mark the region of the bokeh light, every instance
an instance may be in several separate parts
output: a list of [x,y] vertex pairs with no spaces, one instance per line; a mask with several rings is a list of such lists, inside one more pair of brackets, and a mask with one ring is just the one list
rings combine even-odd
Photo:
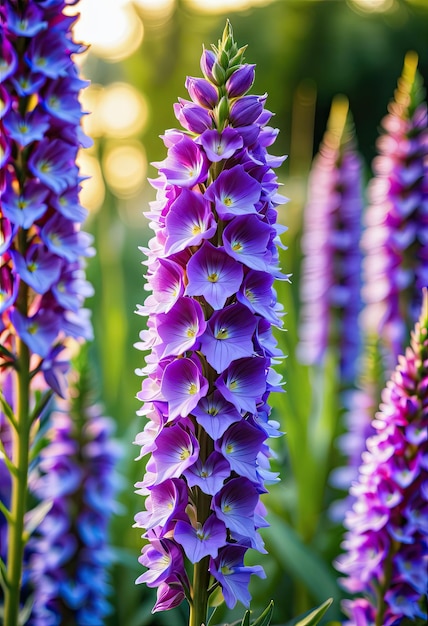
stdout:
[[261,7],[270,4],[275,0],[186,0],[186,4],[188,4],[190,8],[203,12],[212,13],[222,13],[234,11],[240,11],[247,10],[254,7]]
[[103,171],[107,184],[114,194],[119,198],[128,198],[134,196],[143,188],[147,171],[147,159],[143,145],[139,141],[135,141],[125,144],[112,143],[107,145],[102,160]]
[[105,198],[105,187],[100,165],[97,158],[88,154],[88,150],[80,150],[77,160],[81,175],[87,178],[81,183],[80,200],[81,204],[92,214],[97,212],[101,207]]
[[[144,31],[142,22],[139,18],[132,4],[127,0],[80,0],[76,12],[80,13],[80,17],[74,28],[75,39],[91,45],[90,50],[94,54],[112,62],[120,61],[129,56],[138,49],[142,41]],[[73,7],[69,12],[73,13]]]
[[131,85],[127,83],[112,83],[106,87],[101,95],[96,115],[104,134],[111,137],[124,138],[137,134],[142,131],[146,124],[147,120],[147,105],[145,100],[141,93]]
[[356,9],[365,13],[386,12],[391,10],[395,4],[395,0],[350,0],[351,9],[352,8]]

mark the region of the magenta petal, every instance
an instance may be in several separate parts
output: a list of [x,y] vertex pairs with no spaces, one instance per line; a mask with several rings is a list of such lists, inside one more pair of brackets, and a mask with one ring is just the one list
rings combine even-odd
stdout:
[[183,134],[180,139],[169,148],[167,158],[162,162],[154,164],[167,179],[169,184],[176,185],[183,187],[192,187],[206,180],[209,165],[204,154],[196,143],[190,138]]
[[187,268],[187,274],[189,282],[185,290],[186,295],[196,296],[199,295],[204,296],[205,300],[216,310],[221,309],[224,305],[228,297],[235,294],[238,290],[241,284],[243,276],[243,269],[241,265],[235,261],[221,248],[217,248],[210,243],[205,241],[199,250],[190,258]]
[[223,241],[226,252],[232,257],[253,269],[264,271],[269,271],[269,264],[271,261],[271,256],[268,250],[268,243],[275,231],[273,227],[260,220],[256,215],[250,215],[247,217],[243,216],[235,218],[226,227],[223,233]]
[[257,323],[256,317],[244,306],[239,304],[233,304],[219,311],[215,312],[209,321],[205,333],[201,338],[201,347],[203,352],[211,366],[219,373],[223,371],[229,366],[231,362],[240,358],[254,355],[254,348],[252,339]]
[[241,136],[237,131],[230,127],[226,127],[221,133],[217,130],[205,130],[197,140],[203,147],[207,156],[212,163],[228,159],[234,155],[236,151],[243,147],[243,140]]
[[161,432],[156,439],[156,448],[152,454],[152,459],[155,463],[156,471],[155,480],[152,484],[157,485],[169,478],[179,478],[186,468],[192,465],[198,457],[199,451],[199,443],[193,434],[187,431],[178,424],[174,424],[163,428]]
[[220,438],[228,427],[241,419],[241,415],[234,405],[227,401],[219,391],[215,390],[211,395],[202,398],[192,412],[197,421],[214,441]]
[[175,527],[174,534],[174,538],[183,548],[187,556],[191,563],[196,563],[208,555],[214,558],[217,556],[219,548],[223,546],[226,542],[226,528],[223,522],[216,518],[215,515],[210,515],[203,525],[196,529],[188,523],[183,521],[178,521]]
[[223,485],[225,480],[230,476],[231,471],[229,463],[226,460],[219,452],[214,451],[209,456],[204,463],[200,458],[192,466],[187,469],[184,473],[188,486],[192,487],[196,485],[205,493],[209,495],[214,495],[220,490]]
[[242,421],[233,425],[226,431],[221,441],[218,445],[219,450],[222,454],[229,462],[230,466],[238,475],[247,477],[253,482],[259,482],[259,477],[257,471],[258,466],[257,457],[267,436],[262,430],[251,425],[246,421]]
[[169,419],[172,420],[179,416],[184,417],[188,415],[196,406],[201,398],[205,395],[208,389],[208,382],[203,376],[197,365],[190,358],[180,358],[169,363],[165,369],[162,379],[161,386],[161,392],[168,403],[169,411]]
[[233,362],[222,376],[217,379],[216,386],[223,396],[239,410],[246,411],[253,414],[257,411],[256,405],[261,399],[266,390],[267,364],[265,359],[258,357],[252,357],[250,358],[244,358]]
[[229,219],[236,216],[245,216],[258,213],[255,206],[260,199],[261,189],[261,185],[253,177],[246,173],[244,166],[239,164],[230,169],[222,171],[217,179],[208,187],[205,196],[206,198],[215,203],[216,210],[220,218],[225,219]]
[[203,239],[207,239],[211,237],[215,234],[217,228],[214,217],[208,205],[201,194],[191,191],[187,189],[183,189],[179,196],[172,204],[165,220],[165,232],[167,236],[165,244],[165,254],[170,255],[178,252],[190,246],[195,246],[200,244]]
[[157,332],[163,343],[159,346],[160,358],[172,355],[178,355],[183,353],[193,347],[198,337],[204,332],[206,325],[204,317],[204,313],[200,304],[193,298],[181,297],[168,313],[159,314],[156,319],[157,327]]

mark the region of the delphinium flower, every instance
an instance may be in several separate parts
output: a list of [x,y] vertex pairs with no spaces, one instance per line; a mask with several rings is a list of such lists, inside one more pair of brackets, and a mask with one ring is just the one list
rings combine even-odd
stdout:
[[[377,143],[379,154],[373,162],[374,177],[369,186],[370,204],[367,208],[362,243],[364,254],[362,291],[364,306],[360,319],[366,347],[357,384],[358,389],[348,397],[347,430],[340,445],[348,459],[348,466],[341,476],[342,486],[356,478],[366,440],[372,433],[372,421],[384,384],[394,367],[398,356],[404,349],[412,326],[416,321],[421,301],[421,288],[428,284],[428,214],[427,159],[428,155],[427,110],[420,77],[417,71],[417,56],[410,52],[406,57],[402,75],[387,115],[382,122],[384,131]],[[348,497],[349,504],[353,497]]]
[[358,479],[351,488],[355,502],[345,521],[347,532],[343,546],[345,553],[338,559],[337,568],[348,576],[342,580],[344,588],[358,597],[344,602],[344,608],[350,618],[349,625],[370,626],[390,626],[403,623],[425,624],[427,618],[428,508],[428,296],[426,292],[422,313],[412,335],[410,345],[400,359],[382,395],[382,401],[373,423],[374,435],[367,440],[367,449],[363,454]]
[[362,190],[362,161],[357,151],[346,98],[337,96],[332,103],[327,129],[318,153],[314,159],[308,186],[308,198],[305,210],[302,242],[301,313],[298,353],[300,360],[305,364],[322,366],[326,361],[327,355],[333,353],[337,355],[339,388],[346,389],[354,380],[360,348],[360,336],[357,322],[361,307],[360,285],[361,281],[361,256],[359,246],[363,205]]
[[365,254],[363,298],[365,303],[363,319],[365,331],[369,334],[380,335],[386,352],[386,366],[389,373],[395,366],[397,357],[407,344],[409,333],[419,314],[421,303],[421,289],[428,285],[428,188],[427,159],[428,155],[427,110],[421,78],[417,70],[418,59],[416,53],[407,53],[402,74],[386,117],[382,121],[383,132],[377,142],[378,154],[373,163],[374,176],[369,187],[369,204],[365,219],[365,231],[362,242]]
[[[218,47],[203,51],[200,65],[205,78],[187,77],[186,84],[191,100],[180,98],[174,112],[185,130],[168,130],[162,138],[168,150],[166,159],[155,164],[160,176],[152,182],[158,193],[148,215],[155,234],[144,251],[147,257],[147,288],[151,293],[137,312],[148,316],[147,329],[142,331],[138,349],[151,350],[140,373],[145,376],[138,398],[144,402],[141,412],[149,421],[134,442],[142,448],[140,458],[150,453],[143,480],[137,484],[138,492],[146,497],[144,510],[136,515],[136,526],[144,530],[145,544],[139,561],[148,569],[136,580],[158,589],[154,612],[176,607],[186,596],[190,604],[190,625],[206,624],[208,596],[219,586],[230,609],[239,601],[248,607],[250,600],[248,585],[251,575],[265,576],[260,565],[246,566],[243,560],[249,547],[265,553],[258,529],[267,525],[264,505],[259,501],[268,483],[277,481],[277,475],[269,470],[268,436],[278,436],[278,424],[270,417],[269,392],[281,389],[280,377],[270,366],[281,357],[270,326],[281,326],[281,308],[272,285],[275,278],[286,279],[278,267],[279,234],[285,229],[277,223],[277,205],[283,202],[273,169],[284,160],[267,153],[278,132],[267,124],[273,114],[264,108],[266,96],[247,95],[254,79],[254,66],[243,62],[243,48],[238,49],[228,23]],[[186,566],[194,563],[193,579],[189,581]]]
[[38,467],[38,476],[31,481],[31,490],[41,502],[50,502],[51,506],[29,543],[31,554],[28,566],[30,580],[33,586],[34,603],[31,618],[31,626],[102,626],[111,610],[108,598],[111,593],[108,569],[113,559],[109,542],[109,523],[117,508],[116,497],[120,485],[116,467],[121,454],[121,447],[114,438],[115,424],[110,418],[104,417],[101,406],[94,402],[87,359],[84,355],[77,359],[78,365],[70,374],[70,398],[57,400],[49,422],[50,426],[46,436],[48,443],[42,450]]
[[[64,8],[74,0],[43,0],[22,2],[5,0],[0,7],[1,49],[1,149],[0,276],[0,384],[11,369],[14,373],[16,396],[13,409],[2,396],[3,407],[12,427],[12,488],[6,580],[5,621],[10,626],[17,624],[23,545],[23,533],[31,424],[38,418],[52,393],[64,395],[64,374],[68,366],[63,357],[63,347],[67,339],[89,339],[92,334],[88,311],[82,308],[84,298],[92,292],[84,277],[83,258],[92,255],[90,236],[79,229],[86,212],[79,204],[78,195],[82,179],[75,161],[79,148],[89,144],[80,127],[82,113],[78,95],[86,83],[80,79],[72,56],[85,48],[72,40],[71,28],[75,18],[65,15]],[[38,373],[45,378],[46,389],[38,401],[35,395],[34,384]]]

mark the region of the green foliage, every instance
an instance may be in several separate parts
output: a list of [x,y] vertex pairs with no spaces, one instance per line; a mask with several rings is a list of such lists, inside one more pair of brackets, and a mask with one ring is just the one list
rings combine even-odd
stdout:
[[296,622],[294,626],[314,626],[319,623],[321,619],[327,611],[333,602],[333,598],[330,598],[317,608],[312,611],[305,617]]

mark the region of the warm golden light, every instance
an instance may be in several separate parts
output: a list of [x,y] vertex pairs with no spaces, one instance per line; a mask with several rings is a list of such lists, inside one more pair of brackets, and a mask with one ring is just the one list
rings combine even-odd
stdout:
[[265,6],[273,2],[275,0],[186,0],[186,2],[191,8],[202,12],[211,13],[223,13],[233,11],[237,11],[246,10],[255,7]]
[[[140,45],[143,38],[143,25],[131,3],[127,0],[81,0],[74,10],[79,13],[80,17],[74,28],[75,39],[89,44],[91,52],[110,61],[119,61],[131,55]],[[73,11],[72,7],[69,12]]]
[[107,146],[102,162],[104,175],[107,183],[115,195],[121,198],[129,198],[135,195],[142,189],[146,177],[147,167],[147,161],[144,149],[140,142],[134,141],[132,143]]
[[394,4],[394,0],[351,0],[351,7],[366,13],[383,12],[388,11],[393,8]]
[[89,136],[93,138],[100,137],[103,133],[102,123],[98,112],[101,99],[104,89],[101,85],[92,82],[88,87],[82,90],[79,97],[83,109],[87,114],[82,119],[82,124],[84,132]]
[[80,202],[90,213],[94,213],[99,210],[103,203],[105,196],[105,187],[99,163],[95,157],[89,155],[87,151],[80,150],[77,160],[81,176],[89,177],[81,183],[82,187],[80,194]]
[[136,90],[132,85],[125,83],[113,83],[106,87],[100,96],[96,113],[100,127],[105,135],[109,137],[125,138],[137,134],[142,131],[146,124],[147,120],[147,105],[145,100],[141,93]]

